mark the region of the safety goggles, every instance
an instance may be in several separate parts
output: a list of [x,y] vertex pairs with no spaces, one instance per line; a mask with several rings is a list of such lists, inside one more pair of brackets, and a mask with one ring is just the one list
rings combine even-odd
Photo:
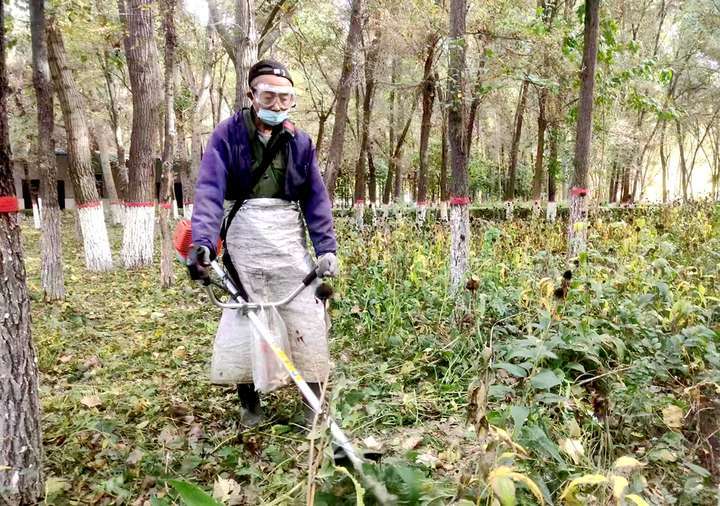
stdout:
[[261,107],[269,109],[277,103],[281,109],[286,110],[295,106],[296,102],[296,95],[293,86],[276,86],[264,83],[260,83],[251,90],[255,98]]

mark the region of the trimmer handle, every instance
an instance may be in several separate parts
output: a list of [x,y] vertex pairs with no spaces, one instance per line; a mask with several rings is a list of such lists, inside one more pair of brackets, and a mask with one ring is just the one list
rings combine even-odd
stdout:
[[307,287],[308,286],[318,277],[317,270],[317,268],[315,268],[310,272],[308,273],[302,281],[303,285]]

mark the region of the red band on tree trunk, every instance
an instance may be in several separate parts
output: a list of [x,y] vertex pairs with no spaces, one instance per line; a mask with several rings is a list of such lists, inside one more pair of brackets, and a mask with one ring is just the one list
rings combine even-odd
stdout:
[[577,197],[584,197],[588,195],[590,191],[586,188],[576,187],[574,187],[569,190],[570,195]]
[[130,202],[126,201],[124,206],[131,207],[154,207],[156,203],[152,202]]
[[79,203],[81,204],[76,204],[76,207],[80,209],[100,207],[102,202],[98,201],[89,201],[91,202]]
[[123,205],[123,202],[119,200],[112,200],[111,203],[111,205]]
[[361,198],[359,198],[355,200],[355,204],[363,204],[365,203],[365,199]]
[[416,205],[421,206],[425,206],[427,205],[427,201],[425,200],[421,200],[423,201],[418,201]]
[[18,200],[14,194],[10,196],[4,196],[0,197],[0,213],[13,213],[19,211]]
[[170,203],[161,203],[160,206],[164,209],[168,209],[172,208],[172,204]]
[[450,200],[450,205],[454,206],[457,205],[468,205],[470,202],[470,198],[466,196],[452,196]]

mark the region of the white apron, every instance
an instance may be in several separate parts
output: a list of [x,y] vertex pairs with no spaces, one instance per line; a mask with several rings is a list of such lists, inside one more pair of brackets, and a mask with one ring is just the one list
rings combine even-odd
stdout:
[[[306,247],[305,227],[298,205],[281,199],[260,198],[246,201],[237,212],[227,232],[226,246],[243,285],[252,302],[275,301],[283,298],[297,286],[311,269],[313,264]],[[329,357],[324,303],[315,297],[315,290],[320,282],[316,280],[287,305],[277,309],[287,328],[291,359],[307,382],[323,382],[329,371]],[[252,383],[252,366],[251,362],[252,334],[249,320],[236,310],[224,309],[214,344],[210,378],[213,383],[220,384]]]

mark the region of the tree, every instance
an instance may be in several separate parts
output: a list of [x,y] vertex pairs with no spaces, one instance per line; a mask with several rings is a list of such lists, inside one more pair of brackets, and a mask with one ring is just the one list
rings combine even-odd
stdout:
[[353,77],[355,66],[355,57],[360,38],[362,27],[363,0],[352,0],[350,19],[350,26],[345,46],[341,74],[336,91],[335,118],[324,178],[326,187],[332,201],[336,183],[340,170],[343,152],[348,105],[353,82]]
[[68,63],[63,38],[55,20],[49,20],[47,28],[47,38],[50,67],[62,112],[67,138],[69,169],[73,186],[80,228],[84,246],[85,262],[88,269],[94,271],[106,271],[112,268],[112,256],[105,223],[103,209],[97,189],[91,159],[90,139],[84,101]]
[[55,144],[53,135],[54,117],[52,80],[48,60],[44,0],[30,0],[30,18],[33,64],[33,83],[37,101],[38,135],[38,165],[41,176],[40,191],[43,204],[41,238],[41,283],[46,301],[62,300],[65,294],[64,287],[64,276],[62,262],[62,247],[60,227],[60,213],[56,183],[57,171],[55,160]]
[[508,217],[512,216],[512,202],[515,197],[515,191],[517,167],[519,147],[522,131],[523,121],[527,98],[527,93],[529,82],[527,79],[523,79],[520,91],[515,115],[509,165],[508,170],[508,174],[504,197],[508,207]]
[[174,199],[174,178],[173,171],[174,151],[176,142],[175,113],[176,51],[177,42],[176,38],[175,19],[176,0],[163,0],[163,23],[165,35],[165,71],[164,94],[164,144],[162,160],[162,171],[160,193],[160,206],[161,258],[160,271],[161,283],[162,287],[169,287],[174,283],[172,234],[169,223]]
[[358,225],[362,225],[366,190],[366,160],[369,164],[372,155],[369,155],[370,122],[375,88],[375,69],[377,62],[380,45],[381,34],[378,29],[375,33],[366,57],[365,68],[365,90],[363,100],[363,107],[361,133],[360,151],[355,173],[355,189],[354,194]]
[[451,0],[450,8],[448,52],[448,136],[452,177],[450,221],[451,222],[450,285],[452,291],[456,291],[460,288],[468,270],[470,233],[467,158],[465,132],[465,120],[464,89],[466,66],[465,52],[466,48],[465,30],[466,22],[466,0]]
[[422,114],[420,135],[419,158],[419,170],[417,196],[417,205],[419,208],[419,217],[420,221],[424,221],[427,202],[428,168],[428,146],[431,127],[432,113],[434,104],[436,87],[433,65],[435,49],[440,37],[433,33],[428,39],[426,56],[424,66],[422,89]]
[[595,77],[595,69],[597,56],[599,23],[599,8],[600,0],[586,0],[584,19],[584,34],[580,97],[578,110],[574,157],[574,171],[571,183],[569,204],[570,208],[570,218],[568,228],[568,244],[570,256],[575,256],[586,249],[587,226],[587,206],[586,199],[588,192],[587,187],[592,130],[592,117]]
[[126,28],[124,43],[132,95],[133,114],[128,176],[129,182],[125,205],[126,209],[122,251],[122,257],[125,267],[130,268],[146,266],[152,264],[154,244],[154,218],[155,154],[158,141],[160,112],[161,104],[159,58],[154,36],[152,0],[127,0],[127,10],[124,0],[118,0],[119,12]]
[[0,285],[0,321],[0,403],[3,411],[0,417],[0,488],[3,503],[22,506],[38,504],[42,500],[44,490],[43,475],[42,432],[40,421],[37,360],[31,337],[29,299],[27,290],[20,229],[16,216],[17,202],[11,160],[7,103],[8,85],[5,58],[5,3],[0,1],[0,265],[3,281]]

